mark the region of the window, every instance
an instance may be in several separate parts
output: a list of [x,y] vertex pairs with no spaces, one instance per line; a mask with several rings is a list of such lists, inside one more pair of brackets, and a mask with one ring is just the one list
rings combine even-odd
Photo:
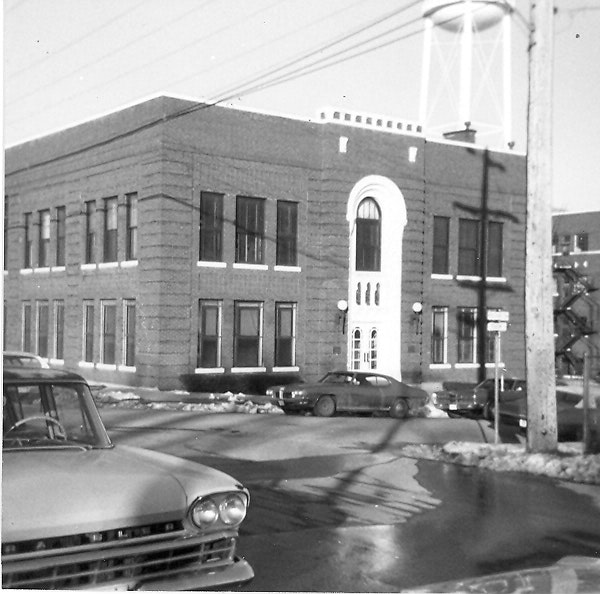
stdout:
[[101,304],[101,363],[106,364],[116,364],[116,302],[103,300]]
[[458,363],[476,363],[477,357],[477,309],[469,307],[460,307],[458,310]]
[[433,257],[432,274],[449,274],[449,226],[450,220],[448,217],[434,216],[433,223]]
[[561,234],[558,239],[559,251],[564,254],[569,254],[571,249],[571,235],[567,234]]
[[262,333],[263,307],[262,303],[236,302],[235,307],[234,352],[234,367],[257,367],[262,365]]
[[[3,257],[4,263],[4,270],[7,270],[7,258],[8,236],[8,197],[5,195],[4,202],[4,259]],[[4,324],[3,328],[5,329],[6,327]]]
[[588,251],[588,233],[579,233],[574,236],[574,252],[582,252]]
[[138,197],[137,193],[131,193],[126,195],[126,260],[137,260],[138,256]]
[[42,357],[48,357],[49,329],[49,305],[47,301],[38,301],[36,304],[37,332],[37,348],[36,353]]
[[122,357],[122,361],[125,366],[131,367],[135,367],[135,355],[136,333],[136,303],[135,299],[125,299],[123,302],[123,334]]
[[459,224],[459,242],[458,275],[477,276],[481,274],[479,258],[480,258],[480,221],[469,219],[460,219]]
[[32,352],[32,307],[30,303],[23,303],[22,318],[22,347],[24,351],[28,352]]
[[54,300],[54,344],[53,355],[55,359],[62,360],[64,359],[64,300]]
[[116,262],[118,259],[117,251],[118,247],[118,204],[116,196],[104,199],[104,245],[103,262]]
[[377,356],[378,352],[377,345],[377,329],[373,328],[370,333],[369,354],[369,363],[370,369],[377,369]]
[[32,218],[32,213],[24,213],[24,264],[23,268],[33,268],[33,241]]
[[503,273],[502,261],[503,257],[503,224],[498,222],[488,222],[488,240],[487,263],[487,275],[490,277],[502,277]]
[[238,196],[236,208],[236,262],[240,263],[255,264],[262,264],[264,255],[263,253],[264,227],[264,199]]
[[200,199],[200,218],[199,241],[199,261],[222,261],[223,208],[223,195],[211,192],[202,192]]
[[297,222],[297,203],[285,201],[277,201],[277,235],[276,264],[283,266],[297,266],[297,233],[298,229]]
[[85,203],[86,228],[85,233],[85,263],[95,263],[96,259],[95,249],[96,251],[96,206],[95,201],[89,201]]
[[362,337],[360,328],[354,328],[352,335],[352,370],[360,369],[361,357],[361,341]]
[[94,304],[90,301],[84,301],[83,306],[83,360],[86,362],[93,362],[94,358]]
[[63,206],[56,208],[56,258],[55,262],[56,266],[65,266],[65,253],[66,231],[66,208]]
[[50,229],[50,210],[43,210],[39,212],[39,230],[38,253],[38,267],[45,267],[49,266]]
[[357,271],[379,271],[381,264],[380,248],[381,226],[381,219],[379,207],[375,201],[371,198],[366,198],[360,204],[357,211],[356,226],[356,262],[355,266]]
[[448,306],[434,306],[432,309],[432,327],[431,360],[432,364],[447,364],[447,359],[448,324]]
[[198,345],[197,368],[216,368],[221,367],[221,327],[222,305],[221,301],[211,300],[199,300],[199,328]]
[[297,305],[294,303],[276,303],[275,308],[275,349],[274,366],[279,367],[288,367],[295,366],[296,314]]

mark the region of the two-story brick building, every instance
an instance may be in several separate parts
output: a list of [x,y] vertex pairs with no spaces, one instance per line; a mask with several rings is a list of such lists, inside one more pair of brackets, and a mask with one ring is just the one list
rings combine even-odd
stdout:
[[324,110],[314,122],[160,97],[7,150],[6,158],[5,239],[5,348],[33,351],[94,380],[166,388],[178,387],[181,374],[297,370],[310,380],[333,368],[373,368],[408,381],[475,380],[490,370],[494,349],[486,331],[486,309],[509,310],[511,325],[502,338],[502,362],[510,375],[524,375],[525,158],[522,154],[487,151],[465,142],[427,140],[417,124],[380,116]]

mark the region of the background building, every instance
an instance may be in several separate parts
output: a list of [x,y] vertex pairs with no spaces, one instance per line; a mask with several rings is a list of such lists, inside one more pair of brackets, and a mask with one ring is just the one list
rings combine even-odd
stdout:
[[591,370],[594,375],[600,370],[600,282],[600,211],[553,214],[553,257],[556,286],[554,301],[557,368],[558,373],[569,375],[581,375],[583,371],[583,356],[585,352],[589,353]]
[[310,380],[333,368],[374,368],[410,382],[481,378],[493,364],[493,344],[486,331],[486,310],[508,310],[511,324],[502,337],[501,361],[511,376],[524,376],[525,157],[511,152],[489,152],[459,139],[430,142],[416,124],[374,115],[325,110],[312,122],[159,97],[95,120],[9,149],[6,156],[5,236],[5,348],[30,350],[98,381],[170,388],[178,387],[181,374],[297,371]]

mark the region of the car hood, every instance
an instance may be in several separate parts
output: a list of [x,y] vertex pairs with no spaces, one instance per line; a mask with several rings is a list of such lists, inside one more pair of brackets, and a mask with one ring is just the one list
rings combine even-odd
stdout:
[[341,386],[348,386],[352,384],[327,384],[319,382],[299,383],[289,384],[282,386],[286,392],[290,392],[296,390],[308,391],[323,390],[323,389],[327,390],[339,388]]
[[4,452],[2,472],[2,542],[10,542],[131,526],[183,518],[190,503],[199,496],[212,492],[242,489],[232,477],[205,466],[163,454],[126,446],[117,446],[112,448],[82,451],[78,449],[53,449]]

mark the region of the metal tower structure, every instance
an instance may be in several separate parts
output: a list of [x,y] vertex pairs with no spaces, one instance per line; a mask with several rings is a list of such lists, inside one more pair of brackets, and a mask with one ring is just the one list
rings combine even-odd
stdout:
[[504,146],[512,146],[511,19],[516,0],[423,0],[424,44],[420,104],[420,121],[426,130],[446,132],[463,128],[476,128],[479,135],[502,135]]

